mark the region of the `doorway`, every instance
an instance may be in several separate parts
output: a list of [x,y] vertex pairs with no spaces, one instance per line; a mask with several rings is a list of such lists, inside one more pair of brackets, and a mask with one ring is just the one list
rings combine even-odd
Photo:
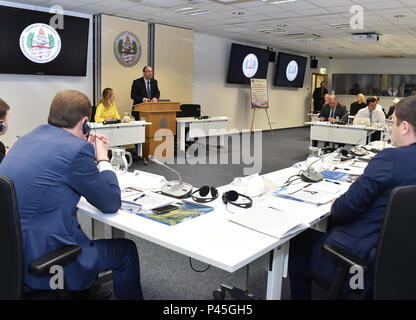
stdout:
[[326,74],[316,73],[312,73],[312,80],[310,96],[310,113],[314,113],[313,96],[313,94],[315,90],[317,87],[319,88],[322,81],[325,81],[327,85],[327,89],[328,87],[328,75]]

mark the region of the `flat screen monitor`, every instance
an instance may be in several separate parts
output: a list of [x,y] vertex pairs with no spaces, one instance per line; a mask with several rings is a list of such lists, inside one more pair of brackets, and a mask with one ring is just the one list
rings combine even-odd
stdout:
[[250,84],[250,78],[267,79],[267,74],[269,58],[269,50],[233,43],[231,49],[230,56],[227,79],[227,83],[240,84]]
[[303,87],[305,72],[307,61],[306,57],[280,52],[279,51],[274,81],[274,86],[297,87]]
[[[51,20],[55,13],[44,12],[26,9],[4,6],[0,6],[0,38],[2,43],[0,47],[0,73],[18,74],[54,75],[77,76],[86,76],[88,45],[89,19],[66,15],[62,15],[63,29],[55,29]],[[57,24],[58,20],[52,20]]]

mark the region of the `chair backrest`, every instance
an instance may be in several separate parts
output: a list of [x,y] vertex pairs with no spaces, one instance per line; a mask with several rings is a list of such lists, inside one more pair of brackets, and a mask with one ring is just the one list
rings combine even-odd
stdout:
[[416,299],[416,240],[414,236],[416,232],[416,186],[406,186],[402,187],[396,187],[391,193],[388,203],[379,239],[375,263],[375,267],[373,295],[374,299]]
[[23,253],[22,240],[16,195],[13,181],[9,178],[4,176],[0,176],[0,254],[2,257],[2,261],[0,264],[0,299],[20,299],[23,292]]
[[180,107],[181,111],[179,112],[177,112],[177,117],[200,117],[201,113],[201,106],[198,104],[182,104]]

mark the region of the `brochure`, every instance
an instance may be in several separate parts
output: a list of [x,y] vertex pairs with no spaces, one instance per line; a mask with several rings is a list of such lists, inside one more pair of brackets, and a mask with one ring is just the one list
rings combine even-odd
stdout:
[[170,211],[162,213],[158,213],[153,210],[145,209],[138,203],[123,200],[121,210],[141,216],[170,226],[172,226],[182,222],[199,216],[209,212],[215,208],[200,204],[183,201],[172,203],[177,207]]

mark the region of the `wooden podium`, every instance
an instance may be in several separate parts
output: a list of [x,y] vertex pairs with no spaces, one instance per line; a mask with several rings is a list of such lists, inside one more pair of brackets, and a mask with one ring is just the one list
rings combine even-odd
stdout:
[[[153,124],[145,127],[145,143],[143,146],[143,157],[148,158],[149,154],[158,158],[174,158],[174,152],[176,129],[176,112],[180,111],[180,103],[176,102],[144,102],[133,106],[133,111],[140,111],[140,120],[144,120]],[[162,143],[164,144],[164,148],[163,152],[155,155],[155,149]],[[166,132],[167,130],[157,131],[160,129],[167,129],[171,132]],[[161,135],[163,138],[159,141],[155,141],[160,139]]]

